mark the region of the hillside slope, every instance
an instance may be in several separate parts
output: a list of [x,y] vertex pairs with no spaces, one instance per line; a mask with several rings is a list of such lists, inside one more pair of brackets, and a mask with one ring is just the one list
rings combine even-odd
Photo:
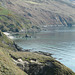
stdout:
[[3,6],[9,9],[10,10],[15,12],[15,13],[20,15],[26,18],[27,20],[28,18],[31,22],[31,24],[36,25],[63,25],[68,26],[66,25],[71,26],[73,24],[75,24],[75,6],[69,3],[67,3],[62,0],[15,0],[17,1],[13,0],[4,0],[6,1],[1,0],[2,4],[2,6]]
[[9,54],[10,51],[16,51],[16,47],[15,49],[13,41],[9,39],[0,31],[0,75],[28,75],[20,69],[20,68],[15,65],[12,59]]
[[14,13],[6,8],[1,6],[0,4],[0,30],[4,32],[9,31],[18,32],[22,29],[26,29],[30,28],[30,21],[23,17]]

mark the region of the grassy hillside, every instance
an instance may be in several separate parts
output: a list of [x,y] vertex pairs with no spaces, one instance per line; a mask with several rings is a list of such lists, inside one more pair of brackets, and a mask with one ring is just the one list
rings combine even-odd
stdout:
[[9,51],[17,50],[13,47],[13,41],[12,41],[5,36],[1,31],[0,33],[0,75],[28,75],[26,73],[22,71],[19,67],[16,66],[9,55]]
[[9,53],[5,50],[9,50],[5,48],[1,48],[0,46],[0,75],[28,75],[24,73],[26,72],[24,72],[20,69],[18,69],[20,68],[16,66],[13,62],[9,55]]
[[10,10],[16,13],[17,14],[21,15],[27,19],[29,19],[31,22],[31,24],[36,25],[63,25],[67,26],[68,25],[69,26],[75,24],[75,15],[74,14],[75,10],[75,6],[74,5],[67,2],[65,2],[62,0],[15,0],[17,1],[13,0],[14,1],[10,0],[11,1],[7,0],[5,2],[1,1],[3,6],[4,3],[6,7]]

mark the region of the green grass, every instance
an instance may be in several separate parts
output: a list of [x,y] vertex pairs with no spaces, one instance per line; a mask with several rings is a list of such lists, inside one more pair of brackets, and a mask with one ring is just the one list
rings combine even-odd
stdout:
[[20,68],[15,65],[11,58],[9,54],[10,51],[15,50],[15,48],[13,48],[13,41],[9,39],[0,31],[0,75],[28,75],[20,69]]
[[0,75],[28,75],[21,70],[13,63],[11,58],[10,57],[8,51],[7,53],[7,49],[5,52],[5,48],[0,48]]
[[8,15],[10,13],[9,10],[6,9],[0,6],[0,15]]

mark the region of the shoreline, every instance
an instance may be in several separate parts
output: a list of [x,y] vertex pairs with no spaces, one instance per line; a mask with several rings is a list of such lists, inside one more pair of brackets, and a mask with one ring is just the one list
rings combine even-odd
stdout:
[[[19,52],[23,52],[24,54],[24,52],[28,53],[26,52],[33,53],[31,52],[36,53],[42,55],[49,56],[55,59],[55,60],[57,59],[50,55],[54,55],[53,54],[40,51],[33,51],[30,49],[24,49],[19,46],[14,42],[14,44],[16,48]],[[11,34],[7,32],[4,32],[6,36],[10,38],[9,36],[11,36]],[[61,59],[60,58],[60,60],[61,60]]]
[[3,32],[8,38],[13,39],[14,39],[13,35],[12,37],[11,34],[7,32]]
[[[70,68],[67,64],[65,65],[64,62],[62,62],[64,58],[60,57],[57,58],[57,56],[56,58],[54,53],[52,56],[52,57],[57,60],[63,63],[64,65],[68,67],[74,71],[74,69]],[[23,48],[21,52],[28,52],[29,51],[33,52],[33,48],[29,48],[31,49],[24,49],[23,51]],[[37,52],[39,52],[38,50]],[[10,33],[10,35],[11,35],[11,34]],[[14,36],[14,38],[15,38],[15,37]],[[19,50],[20,50],[20,49],[19,48]],[[35,52],[35,49],[34,50]],[[25,50],[26,51],[24,51],[24,50]]]

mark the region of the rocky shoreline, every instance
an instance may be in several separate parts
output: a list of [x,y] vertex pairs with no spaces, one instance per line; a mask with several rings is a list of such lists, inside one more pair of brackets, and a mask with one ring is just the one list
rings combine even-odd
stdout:
[[72,75],[73,72],[68,68],[56,60],[51,56],[52,54],[44,52],[38,51],[40,52],[35,51],[35,52],[30,51],[32,50],[24,50],[18,46],[16,46],[18,45],[14,43],[14,47],[18,50],[18,52],[12,53],[10,53],[10,55],[14,63],[14,65],[15,63],[17,67],[18,65],[18,67],[29,75]]
[[24,52],[16,52],[15,56],[13,53],[11,54],[10,55],[14,63],[14,65],[15,63],[17,67],[18,65],[18,67],[29,75],[72,75],[73,73],[71,70],[59,62],[57,61],[53,58],[52,58],[50,54],[44,53],[40,52],[42,53],[38,52],[26,52],[22,51]]
[[23,52],[32,52],[37,53],[43,55],[52,57],[50,56],[54,54],[52,54],[47,52],[39,51],[32,51],[32,49],[24,49],[19,46],[14,42],[14,45],[17,50]]

